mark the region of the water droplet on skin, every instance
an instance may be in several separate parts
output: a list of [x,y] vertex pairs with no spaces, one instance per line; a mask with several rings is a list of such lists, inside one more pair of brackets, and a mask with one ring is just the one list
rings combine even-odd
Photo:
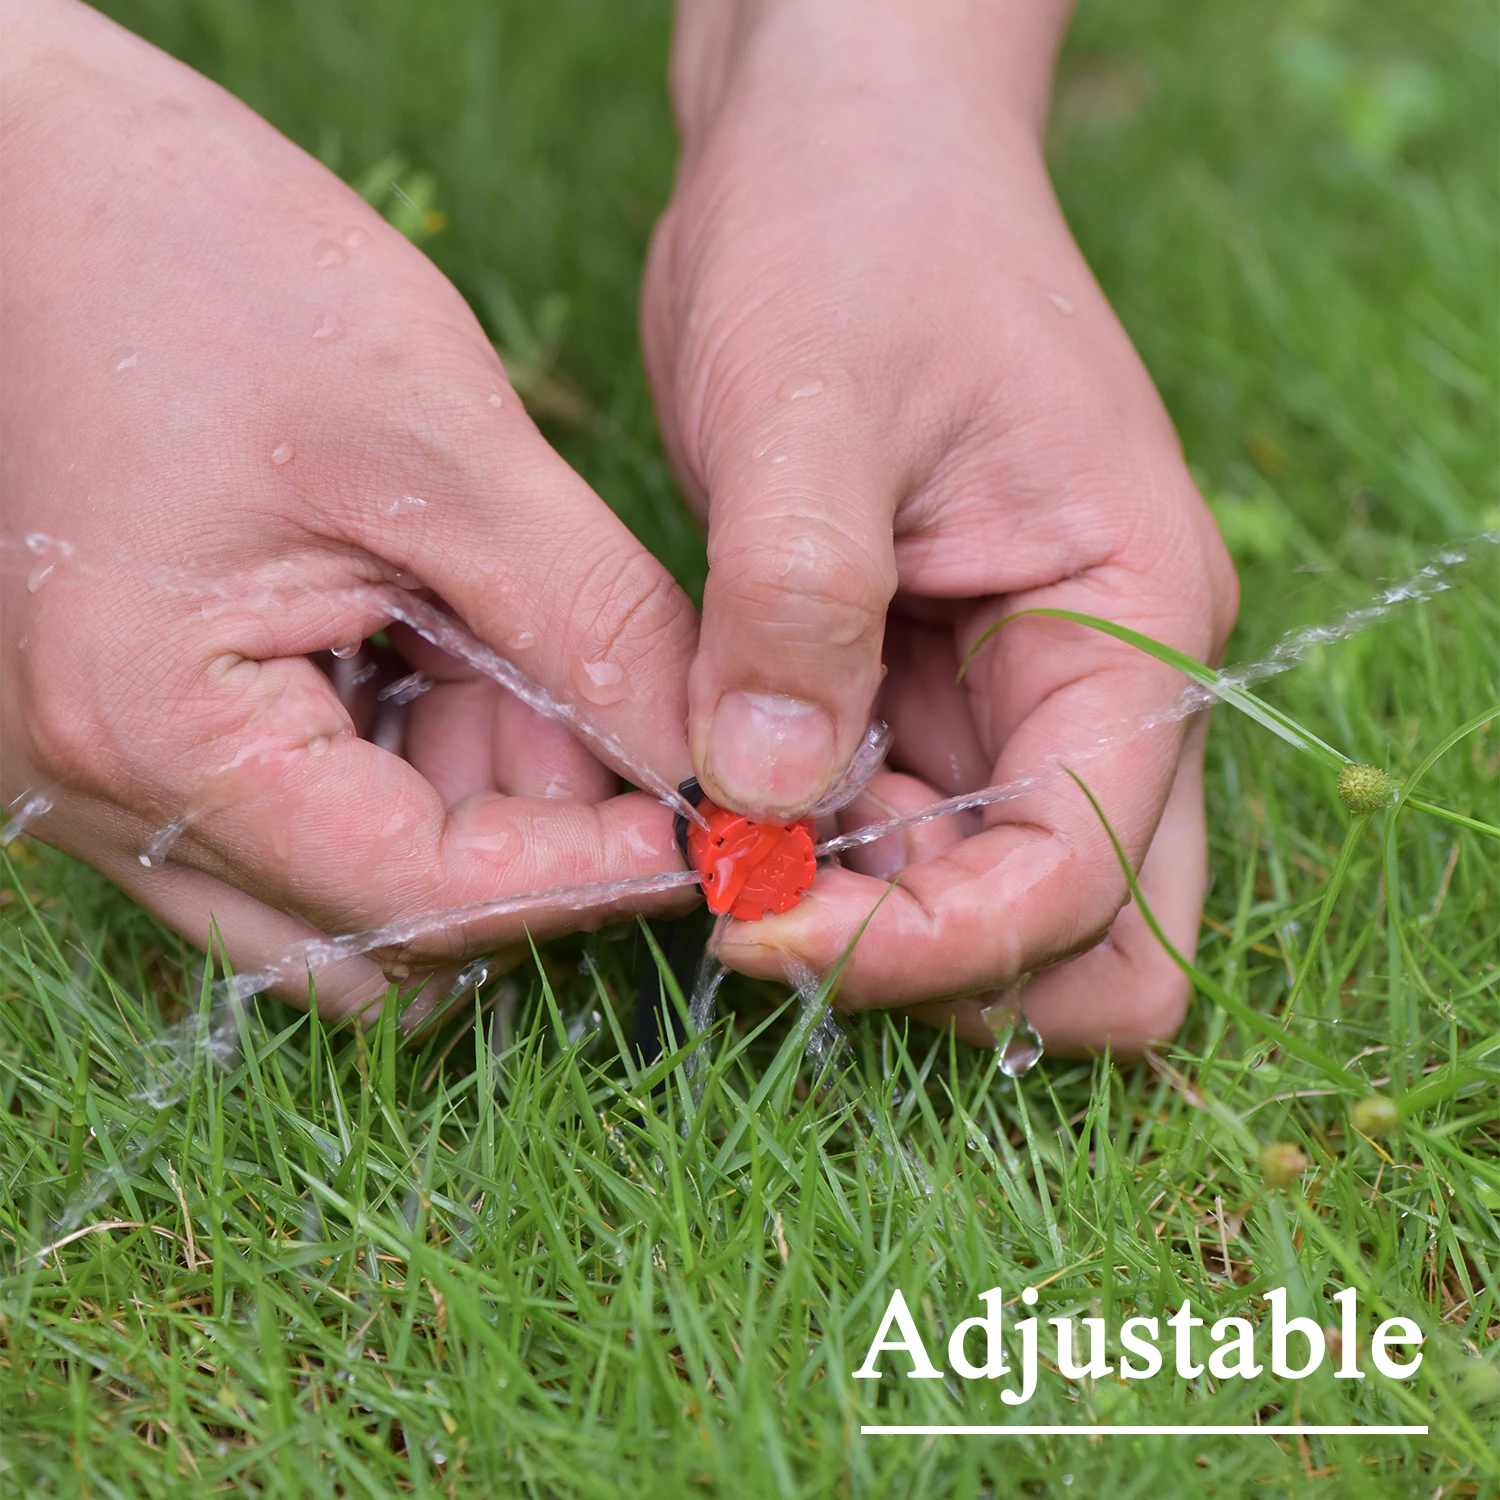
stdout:
[[337,659],[347,659],[357,655],[363,643],[361,641],[332,648],[331,654]]
[[273,465],[281,466],[291,461],[294,455],[294,448],[291,442],[285,440],[273,449],[270,457]]
[[503,404],[503,398],[500,392],[492,392],[487,398],[487,404],[493,408],[500,408]]
[[783,453],[772,458],[770,461],[772,465],[779,465],[785,463],[789,456]]
[[368,235],[364,229],[357,227],[349,227],[343,233],[343,244],[351,251],[361,248],[368,240]]
[[62,557],[70,557],[74,551],[73,545],[43,532],[32,532],[25,535],[25,547],[34,554],[41,556],[54,553]]
[[336,342],[342,340],[345,334],[343,322],[335,313],[326,311],[321,314],[312,334],[313,340],[323,342]]
[[535,634],[527,629],[510,636],[505,643],[508,648],[515,651],[523,651],[529,649],[535,644],[536,638]]
[[321,270],[334,269],[347,263],[347,254],[345,249],[334,241],[325,239],[317,242],[313,248],[313,257],[315,268]]
[[591,703],[601,706],[613,705],[623,700],[627,692],[624,670],[615,663],[607,661],[581,662],[580,692]]
[[319,735],[311,738],[307,743],[305,748],[310,755],[319,756],[325,754],[331,747],[331,737]]
[[1046,295],[1049,301],[1065,316],[1072,316],[1076,310],[1072,301],[1062,294],[1054,291],[1047,291]]
[[791,402],[812,397],[824,391],[826,383],[822,377],[814,373],[803,371],[788,376],[780,385],[777,392],[778,399]]
[[108,366],[109,373],[120,373],[135,368],[138,363],[138,356],[136,351],[131,345],[122,345],[115,349],[109,357]]
[[29,572],[26,582],[27,589],[31,593],[36,593],[45,583],[54,570],[56,564],[48,562],[36,566]]
[[398,498],[392,497],[382,502],[382,509],[386,514],[394,515],[407,511],[426,508],[428,502],[423,497],[408,494]]
[[187,814],[173,819],[152,835],[138,856],[140,864],[147,868],[160,868],[165,862],[171,850],[186,829],[190,821]]

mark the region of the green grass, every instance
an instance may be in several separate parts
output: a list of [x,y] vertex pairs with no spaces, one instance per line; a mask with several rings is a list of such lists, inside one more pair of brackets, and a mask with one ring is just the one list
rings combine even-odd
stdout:
[[[200,962],[95,876],[24,840],[9,850],[0,923],[0,1491],[135,1496],[240,1487],[275,1494],[758,1495],[1495,1495],[1500,1434],[1500,860],[1486,835],[1407,804],[1352,821],[1324,764],[1228,708],[1210,735],[1212,886],[1190,1020],[1153,1067],[1047,1060],[1017,1085],[996,1076],[992,1060],[878,1017],[853,1028],[846,1069],[813,1089],[780,993],[748,983],[692,1084],[677,1057],[638,1077],[623,1046],[639,935],[629,926],[550,946],[417,1052],[261,1003],[217,1063],[187,1047],[204,997]],[[1230,661],[1257,656],[1286,628],[1360,605],[1446,538],[1497,525],[1496,24],[1488,6],[1294,0],[1203,6],[1085,2],[1064,66],[1052,148],[1069,217],[1161,385],[1242,570],[1246,602]],[[662,86],[668,19],[662,4],[367,0],[119,0],[105,8],[218,78],[354,181],[393,154],[448,222],[426,247],[507,343],[587,398],[589,419],[549,430],[567,455],[692,587],[703,562],[658,450],[633,336],[644,237],[669,185],[672,145]],[[1327,1296],[1353,1285],[1367,1312],[1415,1317],[1429,1337],[1412,1382],[1113,1380],[1072,1385],[1045,1371],[1031,1405],[1014,1411],[981,1383],[851,1380],[893,1290],[902,1289],[925,1331],[975,1314],[980,1289],[1044,1282],[1043,1313],[1158,1314],[1190,1295],[1200,1316],[1245,1315],[1270,1286],[1330,1322]],[[1408,779],[1461,725],[1482,718],[1423,771],[1416,800],[1492,823],[1500,755],[1500,592],[1492,547],[1448,591],[1310,659],[1258,690],[1274,708],[1341,752]],[[1424,1438],[862,1439],[866,1422],[1429,1422]],[[1385,1140],[1356,1133],[1350,1111],[1370,1092],[1401,1101],[1402,1128]],[[1258,1153],[1293,1142],[1308,1167],[1284,1189],[1265,1184]]]

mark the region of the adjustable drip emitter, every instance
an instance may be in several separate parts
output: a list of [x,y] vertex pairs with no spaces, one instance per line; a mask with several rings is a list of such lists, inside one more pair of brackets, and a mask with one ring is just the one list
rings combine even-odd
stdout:
[[697,809],[704,823],[691,823],[679,812],[674,824],[677,841],[690,865],[699,874],[709,910],[718,916],[727,913],[736,919],[753,921],[792,910],[811,886],[816,871],[815,826],[810,817],[788,825],[756,821],[708,801],[696,779],[689,779],[679,789],[685,799]]

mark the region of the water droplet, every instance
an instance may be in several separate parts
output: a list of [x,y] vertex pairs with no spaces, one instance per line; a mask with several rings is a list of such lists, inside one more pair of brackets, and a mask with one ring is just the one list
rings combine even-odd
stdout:
[[590,702],[600,706],[613,705],[623,700],[627,692],[624,670],[614,662],[602,661],[581,663],[582,675],[579,684],[580,692]]
[[47,562],[36,565],[28,574],[26,581],[26,585],[29,592],[36,593],[45,583],[54,570],[55,563]]
[[294,447],[290,441],[283,441],[273,449],[270,457],[273,465],[281,466],[291,461],[294,455]]
[[343,645],[332,648],[331,653],[335,658],[346,659],[354,657],[360,650],[363,642],[359,641],[351,644]]
[[424,498],[415,495],[407,494],[400,497],[390,497],[383,501],[381,508],[387,515],[395,515],[405,511],[420,509],[425,509],[428,503]]
[[320,316],[312,334],[314,341],[335,342],[342,340],[345,334],[343,322],[337,314],[330,311],[324,311]]
[[317,756],[324,755],[331,747],[331,737],[323,735],[318,735],[309,739],[305,748],[310,755]]
[[42,792],[26,791],[6,808],[9,816],[0,829],[0,847],[6,847],[32,823],[52,810],[54,804],[51,798]]
[[463,968],[456,977],[450,990],[450,997],[460,996],[475,989],[486,982],[490,975],[490,960],[481,957]]
[[980,1017],[994,1035],[999,1053],[998,1068],[1007,1077],[1016,1079],[1030,1071],[1043,1056],[1044,1050],[1042,1040],[1011,994],[983,1009]]
[[37,556],[51,556],[65,558],[72,556],[75,550],[72,544],[42,532],[32,532],[25,535],[24,541],[26,549]]
[[780,454],[773,457],[770,461],[772,465],[779,465],[785,463],[789,456],[785,454]]
[[1032,1069],[1043,1056],[1044,1048],[1040,1036],[1023,1015],[1018,1022],[1011,1036],[1002,1046],[999,1068],[1006,1076],[1013,1079],[1021,1077]]
[[788,376],[780,385],[777,392],[778,399],[791,402],[812,397],[822,393],[826,387],[826,382],[821,376],[813,372],[801,371]]
[[530,649],[536,643],[536,636],[532,631],[523,630],[507,638],[505,643],[508,648],[514,651],[522,651]]
[[1072,301],[1061,293],[1049,290],[1045,293],[1049,301],[1065,316],[1072,316],[1076,310]]
[[343,233],[343,242],[349,251],[357,250],[368,242],[368,234],[364,229],[357,226],[346,228]]
[[135,368],[138,363],[138,356],[136,350],[131,345],[121,345],[112,351],[109,357],[107,368],[110,374],[119,373]]
[[147,868],[159,868],[164,864],[171,850],[188,826],[189,818],[185,815],[173,819],[152,835],[138,855],[140,864]]
[[323,270],[332,269],[344,265],[347,261],[347,254],[344,248],[332,240],[323,239],[317,242],[313,248],[313,258],[316,269]]
[[503,398],[501,392],[492,392],[487,398],[487,404],[493,408],[500,408],[503,404]]

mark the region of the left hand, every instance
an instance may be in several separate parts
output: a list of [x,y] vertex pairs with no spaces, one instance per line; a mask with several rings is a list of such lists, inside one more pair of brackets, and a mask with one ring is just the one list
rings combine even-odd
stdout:
[[[784,819],[807,810],[848,760],[875,708],[894,725],[894,754],[870,792],[902,810],[1062,763],[1075,765],[1109,814],[1172,940],[1192,951],[1205,883],[1201,722],[1126,734],[1101,751],[1098,737],[1172,700],[1181,678],[1143,654],[1081,626],[1037,618],[1008,624],[957,685],[955,669],[984,630],[1002,615],[1034,606],[1064,607],[1121,621],[1206,660],[1221,652],[1238,606],[1233,570],[1150,380],[1073,242],[1052,193],[1040,147],[1050,69],[1065,11],[1052,0],[995,9],[901,0],[874,9],[845,0],[746,0],[738,6],[683,6],[673,76],[684,146],[675,195],[657,230],[645,283],[644,345],[668,449],[692,501],[708,519],[710,567],[700,647],[690,676],[689,743],[701,782],[717,802]],[[720,954],[744,972],[779,978],[794,958],[826,972],[906,865],[851,955],[840,1004],[906,1007],[984,1043],[983,1004],[1032,975],[1021,1003],[1050,1046],[1133,1049],[1176,1030],[1187,987],[1133,908],[1114,851],[1087,800],[1060,773],[1035,792],[989,807],[975,836],[947,817],[825,873],[793,913],[728,929]]]

